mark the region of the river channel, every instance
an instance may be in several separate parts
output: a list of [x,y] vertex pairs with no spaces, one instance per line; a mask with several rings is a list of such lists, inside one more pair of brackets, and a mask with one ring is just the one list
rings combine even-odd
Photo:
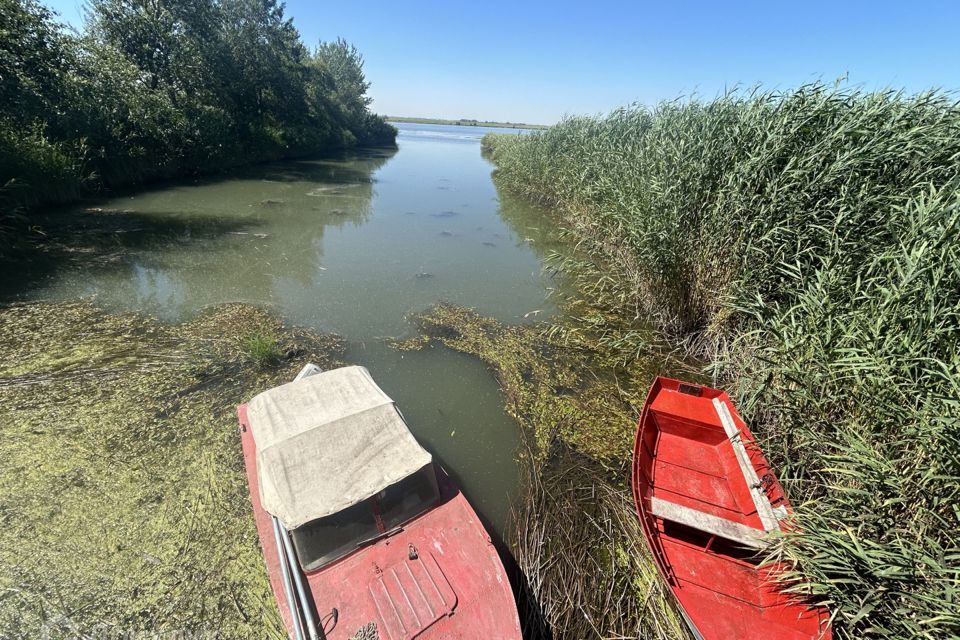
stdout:
[[517,494],[519,428],[505,413],[496,381],[479,361],[441,347],[405,354],[388,347],[387,339],[407,337],[414,330],[409,316],[441,300],[467,306],[508,323],[531,322],[554,313],[549,294],[554,284],[541,266],[544,255],[536,211],[500,199],[491,179],[492,165],[480,156],[480,139],[489,128],[399,124],[398,149],[353,152],[336,156],[254,166],[214,177],[166,184],[52,213],[68,217],[75,234],[89,234],[88,254],[60,263],[40,263],[22,278],[0,286],[0,298],[7,300],[92,300],[108,310],[142,311],[172,322],[188,319],[210,304],[240,301],[270,306],[288,323],[343,335],[348,342],[347,360],[366,366],[385,391],[397,401],[416,436],[460,482],[469,499],[501,535],[508,525],[510,500]]

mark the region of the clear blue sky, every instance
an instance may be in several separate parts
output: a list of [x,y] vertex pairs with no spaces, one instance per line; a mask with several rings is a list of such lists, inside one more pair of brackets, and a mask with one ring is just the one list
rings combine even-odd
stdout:
[[[818,78],[828,82],[848,74],[850,82],[870,89],[892,87],[916,91],[932,87],[960,90],[960,2],[805,1],[801,2],[647,2],[490,0],[470,3],[288,0],[287,11],[311,48],[318,40],[345,37],[363,52],[375,110],[386,115],[484,119],[552,123],[566,114],[601,113],[631,102],[651,103],[693,93],[709,98],[732,86],[762,83],[765,87],[786,89]],[[46,0],[67,22],[79,25],[82,0]]]

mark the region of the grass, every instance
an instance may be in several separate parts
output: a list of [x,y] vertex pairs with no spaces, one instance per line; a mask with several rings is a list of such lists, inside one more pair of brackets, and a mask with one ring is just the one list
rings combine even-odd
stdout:
[[264,368],[280,359],[281,353],[278,336],[272,331],[255,330],[239,339],[239,349],[245,361],[258,368]]
[[558,439],[552,443],[546,461],[529,455],[525,463],[527,491],[514,513],[517,533],[513,546],[516,559],[528,582],[521,598],[525,637],[531,640],[542,638],[689,638],[688,634],[656,569],[649,556],[629,489],[613,483],[609,475],[592,460],[574,451]]
[[580,329],[624,355],[643,352],[653,325],[667,342],[707,362],[706,373],[733,394],[780,473],[797,510],[797,530],[779,548],[833,613],[839,638],[943,638],[960,636],[960,513],[956,508],[960,482],[960,187],[960,108],[950,94],[871,93],[813,84],[787,93],[737,92],[709,101],[674,101],[651,108],[627,107],[602,118],[572,118],[540,134],[488,138],[498,187],[548,206],[580,251],[578,260],[559,259],[559,266],[572,269],[580,296],[598,311]]
[[[250,510],[234,407],[264,389],[290,380],[306,360],[333,367],[344,347],[340,339],[287,330],[268,314],[247,305],[222,305],[185,324],[165,325],[141,315],[109,315],[87,304],[26,304],[0,308],[0,404],[3,408],[3,437],[0,441],[0,520],[0,637],[156,637],[281,638],[284,633],[265,571]],[[272,367],[251,368],[233,336],[259,334],[273,335],[291,357],[278,359]]]

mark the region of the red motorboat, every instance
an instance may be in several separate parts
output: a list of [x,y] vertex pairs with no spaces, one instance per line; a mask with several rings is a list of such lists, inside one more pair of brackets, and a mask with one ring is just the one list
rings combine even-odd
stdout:
[[760,565],[758,559],[767,533],[781,528],[781,521],[790,514],[790,504],[778,481],[727,394],[719,390],[658,377],[649,392],[639,422],[634,451],[632,482],[637,509],[651,550],[660,571],[676,597],[693,633],[702,640],[829,640],[832,636],[828,611],[821,607],[812,607],[781,591],[775,577],[785,567],[777,564]]
[[294,382],[266,391],[238,409],[244,456],[256,524],[271,584],[290,637],[309,640],[506,639],[519,639],[521,635],[515,602],[507,575],[489,535],[464,495],[414,438],[394,402],[378,387],[364,367],[347,367],[325,372],[308,364]]

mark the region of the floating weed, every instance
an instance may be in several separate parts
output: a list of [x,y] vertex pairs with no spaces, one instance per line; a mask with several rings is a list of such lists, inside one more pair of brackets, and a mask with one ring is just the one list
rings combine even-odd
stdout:
[[427,349],[437,344],[479,357],[494,371],[505,397],[505,410],[519,422],[529,446],[520,459],[526,474],[525,492],[515,511],[514,552],[525,579],[520,605],[526,637],[639,637],[662,640],[687,638],[669,596],[663,592],[645,548],[626,482],[625,461],[630,458],[638,413],[653,375],[680,372],[691,378],[690,366],[652,348],[643,360],[626,361],[589,331],[572,331],[578,320],[569,314],[571,325],[526,324],[505,325],[465,308],[442,303],[414,317],[419,330],[413,338],[392,345],[399,350]]
[[[243,304],[213,307],[191,322],[168,326],[138,314],[107,314],[88,304],[26,304],[0,308],[0,404],[4,430],[0,445],[0,519],[0,637],[73,637],[207,635],[225,638],[282,638],[284,633],[264,569],[249,505],[234,406],[267,388],[290,380],[308,359],[325,368],[336,366],[343,349],[342,339],[282,328],[267,312]],[[270,326],[289,353],[268,369],[246,367],[235,338]]]

